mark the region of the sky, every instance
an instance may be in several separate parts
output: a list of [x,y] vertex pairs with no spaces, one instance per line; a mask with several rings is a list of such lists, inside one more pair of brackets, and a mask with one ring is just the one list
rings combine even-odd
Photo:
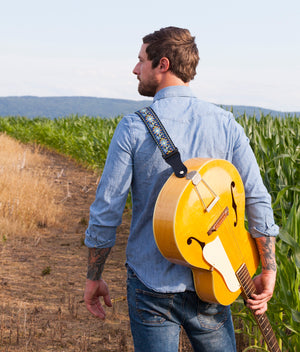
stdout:
[[0,96],[86,96],[140,100],[145,100],[137,91],[138,80],[132,71],[136,63],[143,36],[163,27],[172,26],[188,28],[192,35],[196,37],[200,58],[196,76],[190,85],[193,91],[199,98],[216,104],[257,106],[282,111],[300,111],[300,0],[254,0],[250,1],[234,0],[159,0],[146,1],[126,0],[0,0]]

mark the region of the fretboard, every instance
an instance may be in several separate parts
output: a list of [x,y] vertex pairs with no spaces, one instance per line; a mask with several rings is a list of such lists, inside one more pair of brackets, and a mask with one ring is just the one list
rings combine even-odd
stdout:
[[[280,348],[278,344],[277,340],[271,325],[265,313],[257,315],[252,311],[254,317],[259,327],[266,342],[270,352],[281,352]],[[243,264],[236,273],[236,275],[242,287],[243,293],[245,299],[249,299],[253,293],[256,294],[257,292],[248,270],[245,264]]]

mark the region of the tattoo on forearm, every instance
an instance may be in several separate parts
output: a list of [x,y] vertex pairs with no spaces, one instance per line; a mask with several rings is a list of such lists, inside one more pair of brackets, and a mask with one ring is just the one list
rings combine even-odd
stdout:
[[264,240],[257,241],[257,244],[262,264],[262,269],[265,270],[269,270],[276,271],[275,247],[275,238],[273,237],[266,237],[262,239]]
[[94,281],[101,279],[101,277],[104,267],[105,262],[111,250],[111,248],[90,248],[89,251],[88,257],[88,261],[87,278]]

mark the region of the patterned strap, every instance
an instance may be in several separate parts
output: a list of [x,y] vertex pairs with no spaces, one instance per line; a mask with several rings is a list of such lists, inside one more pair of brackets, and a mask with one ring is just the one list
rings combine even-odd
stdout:
[[181,160],[180,154],[178,150],[175,146],[160,120],[154,111],[150,107],[146,107],[136,112],[136,113],[142,120],[145,124],[154,140],[158,146],[161,152],[163,157],[168,164],[172,167],[174,172],[177,177],[181,178],[185,176],[187,172],[187,168],[186,167]]

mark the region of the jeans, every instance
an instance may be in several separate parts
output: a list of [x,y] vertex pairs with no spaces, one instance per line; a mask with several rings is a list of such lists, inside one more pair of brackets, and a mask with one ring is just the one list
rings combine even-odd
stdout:
[[207,303],[200,300],[194,291],[186,291],[182,293],[158,293],[148,288],[141,282],[130,268],[128,268],[127,287],[128,302],[131,330],[134,342],[135,352],[178,352],[180,330],[182,325],[185,330],[195,352],[236,352],[234,329],[231,316],[230,306],[225,306]]

